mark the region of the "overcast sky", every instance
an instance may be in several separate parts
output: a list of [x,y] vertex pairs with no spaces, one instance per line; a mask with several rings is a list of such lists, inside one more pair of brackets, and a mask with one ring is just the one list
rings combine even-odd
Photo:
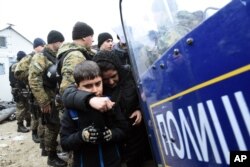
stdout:
[[98,43],[97,42],[97,37],[99,33],[104,32],[108,32],[112,34],[114,39],[116,37],[113,28],[120,25],[119,7],[119,0],[0,0],[0,30],[6,27],[8,23],[14,24],[13,28],[23,35],[31,41],[32,41],[37,37],[42,37],[46,42],[47,35],[49,31],[53,29],[59,31],[63,33],[65,37],[67,42],[72,41],[71,35],[73,26],[77,21],[81,21],[85,22],[91,26],[94,30],[94,44]]

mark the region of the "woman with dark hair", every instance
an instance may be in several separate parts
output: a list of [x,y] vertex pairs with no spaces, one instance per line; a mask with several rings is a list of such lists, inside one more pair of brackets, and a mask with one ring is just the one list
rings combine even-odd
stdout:
[[[106,97],[107,96],[118,105],[119,105],[123,113],[129,122],[129,130],[127,134],[127,137],[125,142],[121,144],[121,149],[123,158],[127,165],[127,167],[141,167],[146,159],[145,154],[148,152],[150,156],[150,148],[145,127],[142,116],[142,113],[140,109],[139,99],[136,86],[130,69],[126,68],[122,65],[117,57],[114,52],[106,51],[101,51],[92,59],[97,63],[100,68],[104,86],[103,93]],[[68,99],[67,97],[76,92],[68,92],[67,90],[67,94],[64,94],[64,105],[69,108],[71,104],[75,104],[80,100],[74,99]],[[84,106],[79,102],[78,107],[79,110]]]

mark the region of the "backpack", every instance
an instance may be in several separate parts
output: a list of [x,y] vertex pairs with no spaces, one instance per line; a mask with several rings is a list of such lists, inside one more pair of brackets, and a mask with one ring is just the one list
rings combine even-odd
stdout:
[[12,64],[9,68],[9,79],[10,85],[13,89],[17,83],[17,80],[14,76],[14,70],[13,72],[12,67],[15,68],[14,66],[16,66],[16,63]]
[[86,50],[75,49],[71,49],[67,51],[62,53],[59,56],[58,54],[56,65],[57,77],[58,85],[60,85],[62,80],[62,76],[61,71],[63,64],[65,58],[68,54],[69,53],[73,51],[79,51],[84,55],[87,60],[92,60],[92,56],[89,55]]
[[54,64],[51,65],[51,67],[50,65],[44,74],[43,77],[43,85],[48,88],[53,89],[58,87],[57,82],[57,70],[56,72],[57,64],[57,58],[53,56],[44,50],[43,52],[42,52],[45,57]]
[[9,78],[10,86],[13,88],[26,88],[25,84],[20,80],[16,78],[14,74],[16,67],[18,63],[17,61],[16,63],[12,64],[9,68]]
[[79,127],[79,121],[78,112],[72,109],[69,109],[68,111],[71,119],[73,120],[75,125],[76,125],[77,129],[79,130],[80,125]]
[[14,75],[17,79],[24,81],[26,83],[28,83],[29,67],[32,58],[35,53],[32,53],[28,55],[23,58],[19,61],[15,70]]

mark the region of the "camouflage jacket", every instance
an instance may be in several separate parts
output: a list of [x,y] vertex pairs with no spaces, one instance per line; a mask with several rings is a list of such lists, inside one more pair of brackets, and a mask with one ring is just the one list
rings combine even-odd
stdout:
[[32,58],[35,53],[33,51],[32,53],[26,56],[19,61],[15,69],[15,70],[14,74],[16,78],[23,81],[24,82],[26,83],[24,84],[28,84],[28,78],[29,72],[28,74],[29,68],[29,64],[30,66],[31,60]]
[[[91,57],[92,57],[96,54],[89,49],[86,49],[85,47],[78,45],[74,43],[64,43],[60,48],[57,54],[57,58],[58,58],[63,55],[63,53],[67,52],[69,50],[74,49],[78,49],[68,53],[64,59],[61,71],[62,79],[60,86],[60,94],[63,94],[64,90],[71,84],[74,83],[73,73],[74,71],[75,66],[79,63],[87,59],[86,56]],[[83,52],[87,54],[89,55],[84,55]]]
[[30,88],[33,94],[39,105],[39,106],[43,106],[49,104],[54,97],[55,95],[55,91],[47,88],[48,87],[44,87],[44,81],[45,83],[44,76],[47,71],[47,69],[53,64],[46,56],[45,57],[43,52],[47,52],[51,55],[55,57],[56,57],[56,52],[54,52],[51,50],[46,46],[43,51],[42,53],[38,53],[33,56],[29,67],[29,74],[28,79]]

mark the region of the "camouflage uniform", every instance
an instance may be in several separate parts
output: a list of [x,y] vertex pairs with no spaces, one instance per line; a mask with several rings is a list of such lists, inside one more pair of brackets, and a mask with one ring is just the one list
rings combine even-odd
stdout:
[[[23,81],[26,85],[30,94],[29,95],[29,111],[33,110],[34,112],[31,113],[31,125],[32,135],[34,142],[39,143],[39,139],[37,137],[37,130],[40,129],[40,130],[44,128],[39,127],[41,128],[38,127],[39,125],[38,117],[40,112],[39,107],[33,107],[36,106],[36,101],[34,102],[34,106],[31,106],[31,99],[33,95],[31,95],[31,94],[28,81],[29,70],[29,66],[32,58],[35,53],[36,52],[32,52],[32,53],[28,55],[21,59],[19,63],[18,64],[15,69],[15,73],[14,73],[16,78]],[[34,138],[36,135],[36,139]]]
[[[55,58],[56,60],[56,53],[51,50],[46,46],[43,51],[42,53],[38,53],[34,55],[31,61],[30,67],[29,70],[29,76],[28,78],[30,87],[35,98],[39,106],[41,107],[45,106],[49,104],[51,105],[51,112],[50,117],[53,113],[54,118],[53,123],[46,117],[42,114],[41,123],[46,125],[44,133],[39,133],[39,136],[44,138],[45,149],[48,151],[56,151],[57,145],[57,138],[59,131],[60,126],[60,122],[58,114],[58,110],[55,107],[54,103],[56,92],[56,85],[55,87],[51,87],[47,85],[47,81],[45,77],[48,68],[53,64],[44,54],[45,52],[49,54]],[[41,140],[41,143],[43,143],[43,140]]]
[[32,53],[26,56],[22,59],[20,61],[16,67],[15,70],[15,77],[18,78],[18,79],[24,81],[27,85],[28,83],[28,70],[27,70],[31,61],[32,56],[36,53]]
[[[27,111],[29,110],[28,105],[27,93],[28,93],[27,89],[25,89],[25,84],[23,83],[16,83],[12,88],[12,92],[17,91],[17,95],[13,95],[18,97],[14,97],[17,98],[18,98],[16,102],[16,114],[17,124],[19,125],[23,125],[23,120],[26,120],[27,125],[30,126],[31,117],[29,112]],[[11,66],[11,72],[12,70],[13,74],[17,66],[18,62]]]
[[74,82],[73,73],[75,66],[79,63],[86,60],[87,59],[91,59],[95,54],[90,49],[86,49],[85,47],[78,45],[74,43],[66,43],[62,45],[58,52],[57,57],[60,57],[61,55],[69,50],[74,49],[78,49],[68,53],[64,59],[61,71],[62,79],[60,86],[60,94],[62,94],[67,87],[72,83]]

